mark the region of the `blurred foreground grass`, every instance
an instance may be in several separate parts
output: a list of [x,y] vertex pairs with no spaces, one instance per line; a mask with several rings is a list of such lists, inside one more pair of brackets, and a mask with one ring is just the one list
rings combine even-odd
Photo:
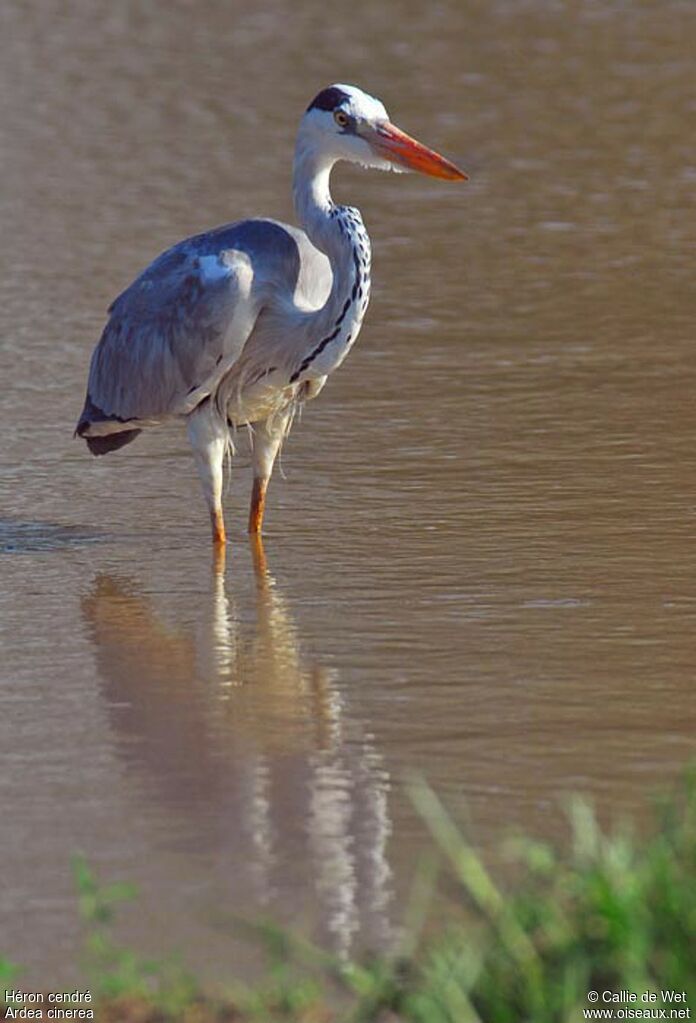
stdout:
[[[417,875],[400,945],[388,955],[347,965],[327,953],[266,923],[249,928],[266,945],[270,963],[265,981],[251,990],[232,977],[229,996],[223,1000],[210,999],[176,962],[148,962],[111,941],[110,926],[117,903],[136,894],[125,884],[101,886],[83,861],[74,864],[82,917],[86,924],[85,970],[96,1001],[94,1018],[103,1023],[203,1023],[226,1020],[247,1023],[511,1023],[574,1023],[586,1018],[588,991],[655,992],[657,1000],[631,1006],[642,1010],[696,1008],[696,779],[692,771],[671,795],[657,804],[651,831],[639,835],[626,826],[603,832],[590,806],[579,798],[569,805],[570,841],[559,848],[527,838],[513,843],[518,865],[513,884],[499,888],[434,793],[421,783],[412,785],[412,797],[432,836],[436,853]],[[448,887],[452,904],[447,924],[434,925],[429,914],[440,864],[444,862],[455,883]],[[0,957],[0,990],[21,984],[21,972]],[[686,1002],[663,1003],[661,991],[685,992]]]

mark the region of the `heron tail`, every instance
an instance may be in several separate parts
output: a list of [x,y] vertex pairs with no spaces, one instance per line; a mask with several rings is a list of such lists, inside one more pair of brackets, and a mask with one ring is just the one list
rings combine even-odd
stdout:
[[139,429],[132,429],[101,436],[85,436],[84,438],[91,453],[96,456],[107,454],[120,448],[132,442],[142,431]]
[[80,436],[85,440],[91,453],[96,456],[103,455],[119,449],[131,442],[142,432],[140,428],[133,428],[128,426],[126,421],[117,416],[111,416],[105,413],[93,402],[88,394],[79,420],[75,430],[75,436]]

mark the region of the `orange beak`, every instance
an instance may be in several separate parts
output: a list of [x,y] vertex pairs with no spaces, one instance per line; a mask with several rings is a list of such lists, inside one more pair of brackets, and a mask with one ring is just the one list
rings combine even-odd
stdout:
[[404,167],[435,177],[451,180],[467,180],[468,176],[454,164],[408,135],[389,122],[385,122],[369,133],[368,140],[373,149],[381,156]]

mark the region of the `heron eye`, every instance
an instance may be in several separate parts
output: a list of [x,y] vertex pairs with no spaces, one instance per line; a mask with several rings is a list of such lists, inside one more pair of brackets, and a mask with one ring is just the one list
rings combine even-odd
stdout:
[[347,127],[350,121],[349,117],[346,113],[341,110],[334,111],[334,119],[338,126],[343,128]]

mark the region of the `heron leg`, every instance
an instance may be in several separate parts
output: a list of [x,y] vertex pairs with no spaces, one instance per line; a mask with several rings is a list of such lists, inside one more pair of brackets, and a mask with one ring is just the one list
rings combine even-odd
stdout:
[[281,416],[276,415],[265,421],[254,424],[253,443],[253,468],[254,476],[251,499],[248,528],[250,534],[260,534],[262,528],[267,488],[281,443],[287,431],[290,415],[288,414]]
[[199,406],[188,416],[187,423],[188,433],[205,498],[209,509],[213,542],[218,545],[226,543],[226,537],[222,505],[223,463],[228,440],[226,424],[212,410],[208,401]]
[[265,509],[265,502],[268,483],[268,479],[261,478],[255,476],[253,481],[250,508],[248,528],[248,532],[253,535],[260,535],[262,526]]

